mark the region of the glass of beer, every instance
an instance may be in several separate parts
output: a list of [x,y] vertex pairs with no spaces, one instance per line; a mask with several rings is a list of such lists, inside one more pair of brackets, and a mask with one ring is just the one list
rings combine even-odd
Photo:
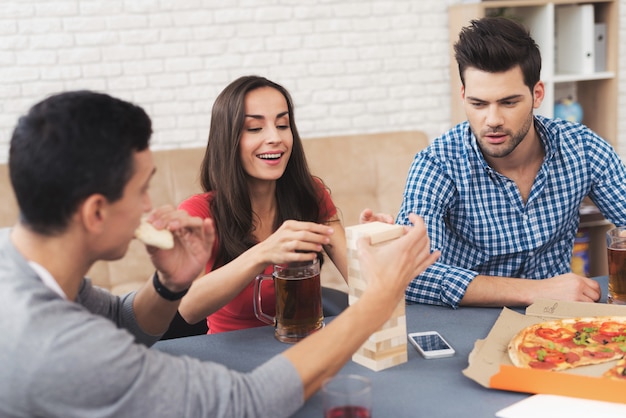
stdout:
[[371,396],[371,383],[369,379],[365,377],[357,375],[339,375],[324,381],[322,388],[324,411],[324,418],[372,418],[371,409],[372,405]]
[[606,234],[607,242],[609,279],[607,299],[608,303],[619,304],[626,304],[626,227],[617,227],[609,230]]
[[[323,327],[324,322],[321,293],[320,271],[319,260],[308,261],[274,265],[273,275],[260,275],[255,278],[254,295],[253,301],[255,314],[258,319],[275,327],[275,338],[282,342],[295,343]],[[276,300],[276,315],[273,317],[263,312],[261,306],[261,284],[262,280],[273,280]]]

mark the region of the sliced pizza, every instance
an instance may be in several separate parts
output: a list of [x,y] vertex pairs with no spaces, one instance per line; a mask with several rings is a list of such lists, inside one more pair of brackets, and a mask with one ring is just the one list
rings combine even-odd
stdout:
[[626,358],[622,358],[617,362],[615,366],[606,371],[602,376],[605,377],[617,380],[621,380],[626,381]]
[[174,246],[174,239],[173,235],[169,230],[165,229],[158,230],[144,218],[141,221],[139,226],[135,231],[135,237],[145,244],[162,249],[172,249]]
[[519,367],[552,370],[562,370],[587,365],[603,363],[621,358],[626,354],[626,317],[606,316],[602,317],[570,318],[548,321],[532,325],[523,329],[512,338],[508,348],[508,354],[513,364]]

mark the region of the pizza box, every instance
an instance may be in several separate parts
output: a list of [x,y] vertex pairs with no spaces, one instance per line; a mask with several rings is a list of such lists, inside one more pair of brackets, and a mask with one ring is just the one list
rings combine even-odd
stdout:
[[508,356],[507,347],[512,337],[524,327],[537,323],[560,318],[594,316],[626,316],[626,306],[597,303],[572,302],[549,300],[541,300],[529,306],[524,315],[508,308],[504,308],[486,338],[475,342],[475,346],[468,358],[468,367],[463,370],[463,374],[486,388],[528,393],[559,395],[613,402],[626,403],[626,382],[609,379],[600,377],[604,372],[615,364],[617,360],[601,364],[585,366],[564,371],[551,371],[514,367]]

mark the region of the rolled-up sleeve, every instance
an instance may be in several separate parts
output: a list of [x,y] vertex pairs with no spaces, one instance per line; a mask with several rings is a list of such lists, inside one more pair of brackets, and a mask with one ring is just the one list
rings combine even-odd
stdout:
[[450,266],[440,263],[436,263],[431,266],[423,273],[414,279],[408,286],[405,292],[405,297],[408,302],[442,305],[457,308],[470,282],[479,274],[470,270]]

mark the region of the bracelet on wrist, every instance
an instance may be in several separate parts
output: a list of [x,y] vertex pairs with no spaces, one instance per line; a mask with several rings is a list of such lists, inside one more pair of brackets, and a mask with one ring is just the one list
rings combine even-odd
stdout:
[[153,279],[153,284],[156,292],[163,298],[169,301],[176,301],[180,299],[185,296],[189,289],[184,290],[176,293],[171,291],[164,286],[162,284],[159,279],[157,270],[154,272]]

